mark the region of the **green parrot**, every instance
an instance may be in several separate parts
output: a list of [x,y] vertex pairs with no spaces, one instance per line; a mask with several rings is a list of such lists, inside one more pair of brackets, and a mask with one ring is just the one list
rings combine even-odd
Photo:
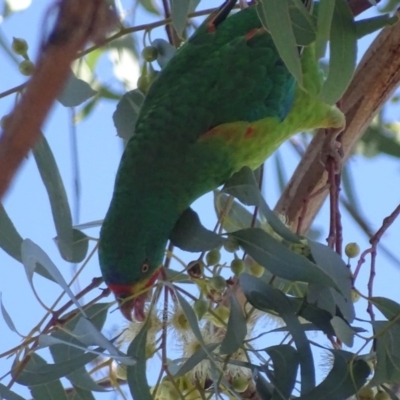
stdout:
[[144,320],[144,305],[148,297],[145,291],[153,285],[159,274],[167,242],[176,222],[197,198],[221,185],[244,166],[256,169],[284,141],[297,132],[313,129],[344,126],[344,117],[338,108],[324,103],[317,97],[321,84],[321,76],[312,45],[302,50],[303,88],[299,87],[281,59],[270,35],[261,24],[254,5],[228,16],[236,1],[228,0],[215,13],[211,14],[168,63],[153,83],[141,108],[134,134],[127,144],[119,166],[112,200],[101,229],[99,245],[99,262],[104,280],[116,297],[123,315],[128,319]]

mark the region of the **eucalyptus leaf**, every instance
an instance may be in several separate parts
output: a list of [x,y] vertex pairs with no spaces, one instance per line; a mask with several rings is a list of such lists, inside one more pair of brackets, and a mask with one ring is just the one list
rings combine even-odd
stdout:
[[119,137],[125,140],[129,140],[133,136],[135,129],[136,124],[140,111],[142,105],[144,100],[144,96],[139,89],[135,89],[125,93],[122,97],[118,103],[115,111],[113,115],[113,120]]
[[298,281],[312,283],[317,283],[326,286],[336,287],[336,283],[332,278],[324,269],[308,260],[306,257],[294,252],[289,249],[266,232],[258,228],[249,228],[230,234],[238,241],[240,245],[254,260],[276,276],[293,281]]
[[357,38],[359,39],[365,36],[383,28],[389,26],[396,24],[399,20],[397,15],[390,16],[389,14],[383,14],[385,15],[380,15],[373,17],[357,21],[355,23]]
[[279,54],[288,69],[301,87],[303,82],[301,63],[295,36],[293,30],[290,15],[290,0],[261,0],[255,4],[261,21],[263,24],[269,31],[275,44]]
[[99,356],[93,353],[89,353],[83,354],[77,357],[64,362],[52,364],[43,363],[41,357],[34,353],[30,357],[28,362],[20,374],[16,378],[16,382],[22,385],[33,386],[45,384],[59,379],[74,371],[74,370],[91,362]]
[[373,321],[372,323],[374,330],[374,334],[377,336],[375,341],[376,363],[374,370],[374,375],[370,383],[373,386],[385,383],[394,383],[400,381],[400,348],[398,340],[400,332],[400,324],[391,325],[386,321]]
[[188,208],[180,217],[170,235],[170,239],[173,244],[183,250],[191,252],[199,252],[213,249],[220,246],[224,243],[225,239],[219,235],[205,228],[201,223],[197,213],[190,208]]
[[76,225],[73,226],[74,229],[79,229],[77,230],[84,229],[89,229],[95,227],[101,226],[103,222],[103,220],[95,220],[97,221],[93,221]]
[[58,238],[58,244],[60,252],[63,258],[68,261],[72,259],[73,250],[72,249],[72,218],[67,196],[65,189],[55,158],[47,141],[42,134],[39,140],[33,149],[33,154],[40,174],[48,195]]
[[112,358],[117,359],[121,363],[125,365],[134,365],[137,361],[133,358],[129,357],[124,354],[109,341],[91,322],[88,318],[81,317],[78,321],[76,326],[73,332],[76,335],[77,339],[88,346],[96,345],[101,347],[107,350]]
[[186,359],[184,363],[180,365],[176,371],[170,367],[170,372],[177,378],[183,376],[189,372],[201,362],[208,358],[209,354],[213,352],[220,344],[218,343],[206,344],[205,347],[201,347],[187,359]]
[[128,365],[127,370],[127,378],[129,389],[134,400],[153,400],[153,396],[150,392],[150,388],[147,381],[146,372],[146,345],[148,329],[150,328],[150,319],[147,320],[140,331],[131,343],[128,349],[127,353],[132,359],[136,359],[137,363],[133,365]]
[[292,346],[283,344],[269,347],[265,350],[271,358],[274,368],[272,373],[268,373],[268,369],[264,366],[263,370],[266,371],[272,382],[274,386],[274,390],[272,396],[273,399],[289,399],[296,382],[296,377],[299,364],[299,354]]
[[348,347],[352,347],[354,342],[354,337],[355,333],[353,329],[341,318],[337,316],[334,316],[331,321],[332,326],[335,331],[336,336]]
[[305,14],[304,12],[305,7],[300,0],[303,10],[299,7],[295,7],[291,6],[289,9],[290,17],[292,24],[293,33],[296,41],[296,44],[300,46],[307,46],[314,42],[316,38],[316,32],[315,25],[314,21],[306,9]]
[[57,380],[41,385],[37,385],[29,387],[31,394],[35,400],[37,399],[44,400],[55,400],[53,399],[62,400],[69,400],[61,383],[59,380]]
[[321,0],[318,4],[317,21],[317,28],[315,48],[316,56],[317,60],[324,56],[326,52],[327,43],[330,37],[331,27],[335,5],[335,0]]
[[332,294],[336,304],[348,322],[353,322],[355,315],[354,307],[351,296],[352,284],[352,275],[350,270],[339,255],[329,247],[320,243],[308,239],[308,244],[313,258],[317,265],[324,270],[335,283],[335,288],[339,291],[342,296],[341,300],[333,291]]
[[389,155],[393,157],[400,158],[400,144],[396,133],[391,131],[385,127],[381,127],[377,125],[370,125],[362,137],[361,142],[362,145],[357,145],[358,152],[362,154],[367,157],[371,157],[371,148],[373,153],[372,156],[375,156],[381,153]]
[[225,336],[221,344],[220,353],[223,354],[232,354],[236,351],[242,346],[247,333],[247,322],[242,309],[234,293],[230,294],[230,313]]
[[300,237],[291,231],[269,207],[261,194],[255,179],[253,171],[248,167],[243,167],[242,169],[233,175],[226,183],[222,191],[237,198],[241,202],[246,205],[254,206],[258,206],[261,212],[267,220],[272,229],[283,238],[291,242],[300,243]]
[[81,79],[77,78],[77,76],[71,71],[67,81],[61,93],[58,97],[58,101],[65,107],[75,107],[81,104],[85,101],[94,96],[97,92],[91,88],[89,84]]
[[321,399],[328,400],[347,399],[358,391],[365,383],[371,371],[367,363],[361,359],[355,358],[354,354],[341,350],[330,350],[333,356],[333,365],[331,370],[322,382],[305,395],[301,395],[297,400],[310,400]]
[[149,12],[158,16],[160,13],[154,3],[154,0],[138,0],[145,10]]
[[161,69],[163,69],[171,58],[175,55],[176,51],[176,49],[169,43],[163,39],[157,39],[153,41],[152,42],[152,46],[156,47],[158,51],[157,63],[158,63]]
[[269,382],[260,374],[258,374],[256,378],[256,391],[260,398],[260,399],[265,400],[270,400],[272,399],[273,385]]
[[86,315],[70,288],[67,284],[62,275],[46,253],[37,245],[29,239],[25,239],[21,245],[21,254],[22,262],[25,268],[26,273],[30,284],[33,286],[33,275],[36,269],[38,264],[42,265],[52,277],[54,281],[58,283],[84,315]]
[[[214,190],[214,204],[218,218],[221,222],[221,224],[224,230],[229,233],[242,229],[247,228],[251,226],[253,222],[253,214],[240,204],[231,196],[218,190]],[[261,223],[257,217],[254,222],[254,227],[261,227]]]
[[0,398],[6,400],[25,400],[25,399],[9,389],[4,385],[0,383]]
[[400,314],[400,304],[391,299],[382,297],[372,297],[371,299],[370,297],[370,302],[377,307],[380,312],[389,320],[391,320],[399,316]]
[[246,273],[244,273],[239,276],[240,285],[248,301],[256,308],[266,312],[275,311],[284,321],[292,337],[297,349],[299,356],[299,361],[301,368],[301,396],[312,390],[315,386],[315,373],[312,354],[308,340],[296,314],[296,311],[289,299],[283,293],[258,279]]
[[330,33],[330,55],[328,76],[321,89],[320,98],[328,104],[334,104],[340,99],[350,83],[355,70],[357,55],[357,36],[356,27],[351,10],[346,0],[335,0],[334,10]]
[[[89,246],[89,240],[88,236],[84,233],[77,229],[73,228],[72,231],[71,257],[71,259],[67,260],[73,263],[78,263],[82,262],[85,258],[87,254]],[[55,239],[58,244],[60,242],[57,236]]]
[[326,311],[333,317],[336,313],[336,305],[334,300],[333,295],[331,290],[325,286],[317,284],[310,284],[309,289],[307,295],[307,302],[314,305],[318,308],[322,310]]
[[91,391],[89,390],[82,389],[81,387],[74,385],[73,387],[73,391],[69,393],[68,400],[96,400]]
[[14,332],[18,333],[18,332],[12,319],[10,315],[4,306],[2,299],[2,294],[0,291],[0,307],[3,318],[7,325],[10,330]]
[[171,0],[171,15],[172,23],[179,37],[181,37],[186,27],[189,11],[190,13],[191,0]]
[[[61,316],[67,321],[64,325],[64,329],[54,332],[49,336],[40,335],[39,340],[39,344],[49,346],[50,351],[54,361],[57,363],[68,360],[84,353],[87,351],[87,347],[74,336],[73,332],[80,318],[80,313],[74,310],[68,314]],[[104,391],[105,389],[96,383],[84,367],[82,367],[65,376],[74,386],[76,391],[80,389],[84,391]],[[86,313],[92,323],[97,329],[101,330],[104,325],[110,303],[96,303],[86,308]],[[104,355],[101,351],[100,355]]]
[[180,305],[186,317],[192,331],[196,338],[202,346],[204,349],[206,346],[198,324],[198,320],[196,315],[192,307],[186,300],[179,292],[175,292]]
[[21,261],[20,250],[23,239],[22,238],[16,229],[13,223],[2,204],[0,202],[0,247],[9,255],[18,261]]

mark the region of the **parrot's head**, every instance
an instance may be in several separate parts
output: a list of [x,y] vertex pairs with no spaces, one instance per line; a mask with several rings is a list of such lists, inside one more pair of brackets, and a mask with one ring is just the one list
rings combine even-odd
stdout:
[[99,249],[99,261],[105,283],[114,294],[118,302],[121,311],[125,318],[131,321],[133,316],[137,321],[143,321],[145,318],[144,308],[146,303],[151,297],[152,288],[160,273],[164,248],[158,253],[153,251],[146,254],[142,247],[133,245],[128,248],[114,243],[114,246],[104,246],[104,242],[100,240]]

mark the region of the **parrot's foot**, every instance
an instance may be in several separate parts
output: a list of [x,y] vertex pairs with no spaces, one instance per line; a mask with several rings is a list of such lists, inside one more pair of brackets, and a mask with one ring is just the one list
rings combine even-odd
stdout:
[[320,160],[321,164],[326,168],[326,163],[329,158],[333,159],[335,167],[335,174],[339,174],[341,172],[343,163],[343,158],[344,156],[342,144],[340,140],[340,134],[344,128],[340,127],[341,128],[327,130],[327,134],[329,135],[329,139],[325,143],[323,147],[322,155],[323,159]]

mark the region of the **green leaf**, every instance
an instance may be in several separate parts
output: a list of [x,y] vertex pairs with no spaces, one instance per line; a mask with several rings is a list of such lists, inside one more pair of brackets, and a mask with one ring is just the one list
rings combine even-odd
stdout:
[[168,42],[163,39],[157,39],[153,41],[152,42],[152,46],[156,47],[158,51],[157,63],[158,63],[161,69],[163,69],[171,58],[175,55],[176,51],[176,49]]
[[4,7],[2,11],[2,18],[5,18],[11,15],[16,12],[20,12],[25,10],[29,7],[30,7],[32,2],[28,0],[23,1],[19,0],[5,0],[4,3]]
[[55,400],[53,399],[62,400],[69,400],[61,383],[59,380],[55,380],[46,384],[30,387],[30,391],[34,399],[47,400]]
[[0,204],[0,246],[5,252],[18,261],[21,261],[20,250],[23,239],[22,239],[8,215],[2,204]]
[[96,400],[91,391],[87,390],[85,390],[77,386],[73,386],[73,391],[68,394],[68,400]]
[[[295,6],[290,6],[289,8],[290,18],[292,22],[292,27],[294,36],[296,40],[296,44],[300,46],[307,46],[314,42],[316,38],[316,34],[315,25],[314,21],[301,1],[294,0]],[[298,8],[298,2],[300,6]]]
[[182,35],[186,27],[188,15],[190,11],[191,0],[171,0],[171,15],[172,23],[178,35],[178,36],[182,38]]
[[289,8],[290,4],[290,0],[260,0],[256,5],[257,11],[261,21],[263,24],[270,32],[279,54],[289,71],[294,77],[300,86],[302,86],[302,70],[299,53],[296,42],[296,39],[293,30],[291,21]]
[[316,55],[317,60],[324,56],[326,52],[326,47],[330,36],[332,20],[335,7],[335,0],[321,0],[318,4],[317,21],[317,29],[315,49]]
[[139,0],[139,3],[142,5],[144,9],[150,13],[157,15],[161,15],[160,14],[154,2],[154,0]]
[[80,341],[89,347],[95,345],[107,350],[111,357],[117,360],[125,365],[132,365],[136,363],[136,360],[132,358],[127,356],[110,342],[91,322],[88,318],[81,317],[78,321],[73,333],[78,339]]
[[[73,228],[72,233],[72,252],[70,262],[74,263],[78,263],[84,260],[87,254],[89,245],[89,239],[87,235],[79,230]],[[55,239],[57,243],[60,243],[57,236]]]
[[231,235],[238,240],[241,246],[254,260],[276,276],[293,281],[298,281],[312,283],[316,283],[327,286],[335,287],[335,283],[331,276],[321,267],[311,262],[305,257],[292,251],[264,231],[258,228],[250,228],[232,233]]
[[[397,137],[397,133],[383,127],[379,127],[378,125],[370,125],[362,137],[361,141],[357,147],[358,152],[359,152],[367,157],[375,156],[380,153],[384,153],[394,157],[400,158],[400,145],[399,141]],[[363,146],[359,146],[362,143]]]
[[275,232],[283,238],[291,242],[300,243],[300,237],[292,232],[269,207],[262,196],[258,187],[253,173],[250,168],[245,167],[233,175],[226,183],[224,187],[223,192],[227,193],[235,197],[244,204],[247,205],[258,206],[261,212],[267,220],[269,224]]
[[[84,367],[82,367],[65,376],[69,381],[77,387],[91,391],[104,391],[104,389],[93,380]],[[73,332],[79,319],[79,314],[76,309],[69,314],[72,315],[76,314],[74,318],[70,320],[64,325],[64,329],[53,333],[51,336],[67,343],[85,347],[83,343],[79,341],[76,337],[71,335],[70,332]],[[50,346],[50,351],[54,361],[57,363],[72,359],[84,353],[82,350],[75,347],[62,344],[58,344]],[[106,319],[109,303],[98,303],[92,305],[85,310],[92,323],[100,330],[104,324]],[[69,318],[67,315],[62,318]]]
[[351,272],[342,259],[337,253],[327,246],[320,243],[308,240],[308,244],[313,258],[316,264],[325,271],[328,276],[335,282],[335,286],[342,296],[339,298],[338,294],[333,291],[332,294],[336,304],[339,308],[345,318],[349,322],[353,322],[355,315],[354,307],[351,296],[352,282],[352,277]]
[[400,313],[400,305],[396,302],[393,300],[387,298],[381,297],[372,297],[371,299],[370,297],[370,302],[377,307],[380,312],[389,320],[391,320],[397,317]]
[[146,373],[146,345],[148,329],[150,328],[150,319],[147,320],[138,334],[134,339],[130,345],[127,352],[127,355],[137,360],[137,364],[127,367],[127,378],[128,384],[133,400],[153,400],[147,380]]
[[309,289],[307,295],[307,299],[308,303],[312,304],[320,309],[328,312],[332,318],[336,313],[336,306],[335,301],[333,297],[333,293],[330,289],[325,286],[317,284],[310,284]]
[[18,332],[12,319],[7,311],[4,306],[2,299],[2,294],[0,291],[0,308],[3,318],[7,325],[10,330],[14,332],[18,333]]
[[123,95],[121,99],[118,103],[115,111],[113,115],[114,124],[117,130],[118,136],[125,140],[129,140],[133,136],[135,129],[136,124],[139,114],[142,105],[144,100],[144,96],[140,90],[136,89],[127,92]]
[[256,383],[256,390],[261,400],[270,400],[272,397],[272,393],[274,388],[272,384],[265,379],[261,374],[257,374]]
[[232,293],[230,297],[230,313],[225,336],[221,344],[220,353],[223,354],[232,354],[238,350],[242,346],[247,333],[247,322],[242,309],[235,295]]
[[343,167],[342,172],[342,184],[343,190],[349,202],[353,207],[355,209],[360,213],[361,213],[361,206],[358,200],[357,195],[355,190],[354,179],[353,181],[350,165],[346,163]]
[[21,254],[22,262],[25,268],[26,273],[30,284],[33,286],[33,273],[35,272],[36,268],[39,263],[43,266],[52,277],[55,282],[57,282],[68,295],[74,303],[81,311],[84,316],[85,313],[68,285],[67,284],[62,275],[55,265],[51,260],[47,254],[37,245],[29,239],[25,239],[22,243],[21,248]]
[[183,250],[191,252],[199,252],[213,249],[220,246],[224,243],[225,239],[219,235],[205,228],[201,223],[197,213],[190,208],[188,208],[180,217],[170,235],[170,239],[173,244]]
[[274,153],[274,154],[273,158],[275,162],[275,166],[277,175],[278,184],[280,192],[283,192],[284,188],[285,188],[288,181],[285,171],[284,166],[279,150]]
[[285,296],[282,292],[274,288],[260,280],[246,273],[242,273],[239,277],[240,286],[249,302],[257,309],[267,312],[273,311],[277,312],[284,321],[292,337],[297,349],[299,356],[299,361],[301,368],[301,394],[303,395],[312,390],[315,386],[315,373],[312,354],[308,340],[296,314],[296,310],[291,303],[289,298]]
[[315,388],[305,395],[298,398],[298,400],[311,400],[320,399],[329,400],[346,399],[353,395],[360,388],[364,385],[371,371],[367,363],[361,359],[356,358],[351,364],[350,361],[354,358],[354,354],[341,350],[330,350],[334,358],[332,369],[323,381]]
[[274,367],[272,375],[267,368],[268,364],[264,366],[263,369],[270,378],[274,386],[274,391],[272,395],[272,399],[289,399],[296,382],[296,377],[299,364],[299,354],[291,345],[277,345],[269,347],[265,350],[271,358]]
[[340,99],[350,83],[353,76],[356,64],[357,52],[357,34],[352,12],[346,0],[336,0],[334,10],[330,33],[330,55],[328,76],[321,89],[320,98],[328,104],[334,104]]
[[[250,227],[253,221],[253,214],[240,204],[231,196],[218,190],[214,190],[214,205],[217,217],[221,222],[221,224],[224,230],[229,233],[242,229]],[[258,218],[254,222],[254,227],[262,227]]]
[[22,385],[33,386],[45,384],[56,380],[63,377],[77,369],[91,362],[99,356],[97,354],[87,353],[60,363],[51,364],[43,363],[41,357],[34,353],[31,356],[23,371],[16,377],[16,382]]
[[372,321],[374,332],[377,336],[375,340],[376,358],[376,365],[374,371],[374,375],[370,383],[374,386],[384,383],[392,383],[399,382],[400,378],[400,348],[398,340],[400,333],[400,326],[398,323],[390,326],[387,321]]
[[384,14],[386,15],[381,15],[357,21],[355,23],[357,38],[359,39],[365,36],[383,28],[387,26],[391,26],[397,23],[399,19],[397,15],[390,16],[389,14]]
[[201,347],[187,359],[186,359],[184,363],[179,366],[175,373],[175,366],[173,363],[169,368],[172,375],[177,378],[183,376],[190,371],[195,367],[201,362],[209,357],[209,354],[213,352],[219,345],[219,343],[206,344],[205,347]]
[[13,392],[4,385],[0,383],[0,398],[4,399],[5,400],[25,400],[24,398]]
[[336,316],[334,316],[331,321],[331,324],[334,330],[336,335],[346,346],[351,347],[353,346],[354,340],[355,331],[341,318]]
[[67,196],[65,189],[56,161],[49,145],[44,136],[43,135],[33,149],[33,154],[40,174],[48,195],[58,238],[58,243],[60,252],[63,258],[68,261],[72,259],[72,218]]
[[91,88],[91,86],[86,82],[76,77],[76,75],[71,71],[68,79],[61,93],[58,97],[58,101],[65,107],[76,107],[95,95],[97,92]]
[[196,338],[204,349],[206,346],[199,327],[197,317],[192,307],[186,300],[179,292],[175,292],[176,295],[180,305],[186,317],[192,331]]
[[[320,309],[313,305],[308,304],[302,305],[303,299],[296,299],[295,303],[291,298],[293,304],[297,304],[298,300],[298,306],[300,309],[297,313],[298,316],[303,318],[311,323],[302,323],[302,326],[305,331],[313,330],[316,331],[320,330],[327,335],[335,335],[335,332],[331,326],[330,321],[332,317],[330,313]],[[287,332],[287,327],[279,327],[268,332]]]

